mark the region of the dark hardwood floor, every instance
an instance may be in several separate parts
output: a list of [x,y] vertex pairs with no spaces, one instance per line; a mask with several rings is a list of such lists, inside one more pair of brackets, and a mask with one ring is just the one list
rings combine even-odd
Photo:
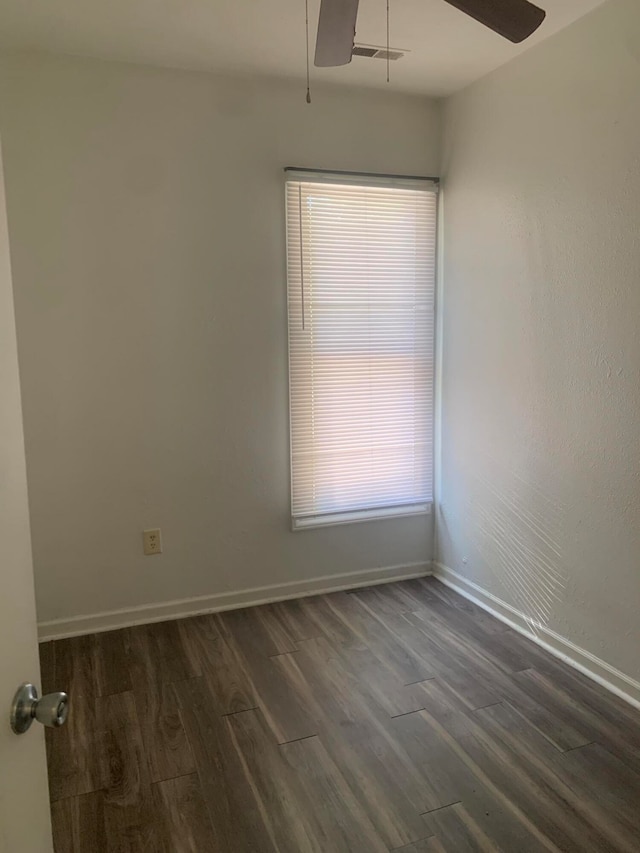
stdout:
[[67,726],[46,734],[56,853],[210,853],[375,853],[392,850],[404,853],[487,851],[640,851],[640,713],[437,582],[429,578],[58,641],[41,646],[44,690],[68,689],[73,703]]

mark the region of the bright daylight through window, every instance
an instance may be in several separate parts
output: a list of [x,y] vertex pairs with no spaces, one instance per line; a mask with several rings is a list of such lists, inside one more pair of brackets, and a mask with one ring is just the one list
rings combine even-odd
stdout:
[[432,498],[434,334],[437,186],[429,180],[331,175],[289,170],[286,183],[292,506],[293,528],[428,511]]

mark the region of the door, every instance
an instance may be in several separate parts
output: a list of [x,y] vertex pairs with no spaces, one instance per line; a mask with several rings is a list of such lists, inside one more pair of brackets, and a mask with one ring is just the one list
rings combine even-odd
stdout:
[[52,843],[43,727],[35,723],[25,734],[17,735],[10,729],[9,712],[15,690],[24,682],[32,682],[40,689],[40,681],[24,448],[14,312],[2,163],[0,155],[0,849],[1,853],[51,853]]

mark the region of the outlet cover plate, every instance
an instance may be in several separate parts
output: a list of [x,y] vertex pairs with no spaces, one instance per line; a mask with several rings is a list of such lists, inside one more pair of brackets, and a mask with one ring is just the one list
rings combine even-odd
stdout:
[[143,531],[143,550],[145,555],[154,555],[162,553],[162,546],[161,531],[158,527],[157,529],[148,529]]

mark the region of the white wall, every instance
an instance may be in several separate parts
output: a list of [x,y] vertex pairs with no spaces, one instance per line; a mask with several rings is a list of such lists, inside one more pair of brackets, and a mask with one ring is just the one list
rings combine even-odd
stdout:
[[[39,620],[47,620],[391,565],[429,561],[432,547],[431,519],[413,518],[294,533],[289,532],[287,373],[282,169],[284,165],[420,174],[436,174],[439,162],[440,112],[436,102],[392,94],[315,88],[311,107],[305,103],[304,85],[272,81],[260,82],[86,60],[33,55],[0,59],[0,126],[4,136],[10,233],[13,255]],[[161,557],[142,557],[141,530],[161,526],[165,551]]]
[[447,566],[632,677],[640,676],[640,247],[640,6],[636,0],[615,0],[453,98],[447,105],[444,152],[445,206],[441,503],[436,558]]

